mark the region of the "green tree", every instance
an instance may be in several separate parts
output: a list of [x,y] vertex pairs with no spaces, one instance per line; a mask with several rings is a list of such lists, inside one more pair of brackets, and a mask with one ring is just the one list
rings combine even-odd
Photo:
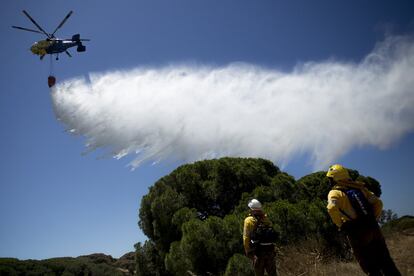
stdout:
[[[165,257],[168,269],[174,270],[173,258],[171,254],[175,254],[185,264],[189,263],[184,258],[191,258],[192,267],[199,271],[203,270],[198,268],[206,264],[217,266],[224,270],[227,260],[230,251],[223,247],[221,251],[223,258],[209,258],[209,263],[205,261],[198,263],[196,256],[202,254],[212,254],[210,249],[217,246],[209,243],[203,234],[208,234],[217,240],[222,232],[230,231],[234,233],[237,228],[237,234],[228,239],[234,241],[231,246],[226,240],[225,244],[240,251],[241,245],[240,236],[242,219],[239,217],[233,228],[220,220],[232,220],[225,215],[232,213],[239,203],[243,193],[250,193],[256,188],[267,187],[267,193],[274,193],[270,187],[274,177],[280,174],[280,170],[269,161],[263,159],[241,158],[223,158],[216,160],[209,160],[181,166],[168,175],[158,180],[141,201],[139,226],[152,242],[155,254],[164,261]],[[194,254],[182,254],[183,250],[186,252],[192,248],[196,248],[195,244],[200,244],[200,250],[195,250]],[[160,268],[156,268],[161,273],[165,272],[163,261]],[[141,247],[137,249],[142,256],[146,251]],[[201,237],[195,237],[194,233],[198,233]],[[185,232],[188,227],[194,230]],[[185,238],[188,236],[194,237],[194,239]],[[221,228],[228,225],[228,229]],[[270,199],[275,198],[271,194]],[[280,180],[276,183],[284,182]],[[180,241],[179,245],[175,242]]]
[[157,250],[155,244],[151,241],[146,240],[143,245],[140,243],[135,244],[136,253],[135,257],[136,265],[136,274],[139,276],[166,275],[170,275],[164,269],[164,255],[161,255],[159,250]]
[[291,201],[289,202],[297,201],[294,197],[295,187],[295,181],[294,177],[291,176],[286,173],[280,173],[273,177],[271,184],[271,188],[273,191],[274,196],[275,200],[281,199]]
[[[220,158],[222,159],[201,161],[181,166],[156,182],[142,199],[139,215],[139,225],[149,239],[143,244],[136,244],[136,270],[138,275],[184,275],[188,274],[205,275],[251,275],[251,265],[248,259],[243,256],[242,232],[244,219],[248,214],[247,203],[252,197],[261,201],[267,214],[279,236],[278,244],[298,244],[306,240],[315,240],[324,254],[334,254],[345,258],[349,256],[348,248],[343,246],[345,241],[331,221],[326,210],[326,197],[331,188],[326,176],[326,172],[316,172],[303,177],[297,181],[292,176],[282,172],[271,162],[263,159],[243,158]],[[359,175],[358,171],[350,170],[351,178],[364,182],[373,191],[380,194],[380,185],[375,179]]]
[[326,172],[320,172],[316,172],[303,177],[298,180],[295,185],[295,197],[299,200],[303,200],[312,201],[317,199],[324,200],[326,199],[328,193],[331,188],[328,180],[326,177]]
[[239,254],[235,254],[230,258],[225,271],[225,276],[254,276],[254,271],[251,262],[248,258],[243,255]]
[[381,215],[379,220],[379,224],[382,226],[391,221],[394,220],[398,219],[398,215],[395,213],[390,209],[385,209],[387,210],[382,210]]
[[382,193],[380,183],[375,179],[371,177],[367,176],[368,177],[360,176],[357,179],[357,180],[365,183],[366,188],[372,192],[378,197],[380,197]]

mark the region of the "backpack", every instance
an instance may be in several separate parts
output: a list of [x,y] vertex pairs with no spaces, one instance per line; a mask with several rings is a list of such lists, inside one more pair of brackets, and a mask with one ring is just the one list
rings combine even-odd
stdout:
[[370,217],[374,217],[374,214],[372,206],[368,201],[362,191],[358,189],[350,189],[346,190],[342,190],[347,196],[351,204],[357,215],[357,218]]
[[274,244],[276,241],[278,237],[277,233],[275,231],[272,226],[264,224],[262,219],[258,218],[257,217],[257,222],[255,226],[254,230],[251,235],[250,240],[251,244],[255,246],[260,245],[267,245]]

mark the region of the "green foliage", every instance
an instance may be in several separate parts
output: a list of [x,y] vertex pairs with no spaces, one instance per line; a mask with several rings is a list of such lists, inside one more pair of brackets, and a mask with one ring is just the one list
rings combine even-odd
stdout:
[[197,213],[195,209],[190,209],[186,207],[184,207],[175,212],[173,216],[171,221],[174,226],[179,229],[180,236],[182,236],[182,232],[181,227],[184,223],[192,219],[197,217]]
[[295,203],[291,203],[286,200],[281,200],[264,205],[269,218],[273,223],[275,229],[279,235],[279,244],[287,244],[297,242],[305,239],[316,238],[320,238],[322,233],[326,231],[330,231],[331,223],[326,210],[325,203],[321,200],[317,200],[310,202],[303,200]]
[[321,200],[325,200],[330,189],[331,188],[328,180],[326,177],[326,172],[316,172],[309,175],[303,177],[297,181],[295,185],[296,191],[295,195],[298,200],[304,200],[311,201],[319,199]]
[[372,192],[378,197],[380,197],[382,192],[380,183],[375,179],[369,176],[366,177],[359,174],[358,170],[348,169],[350,175],[352,180],[357,181],[364,182],[366,186],[366,188],[370,190]]
[[183,236],[180,242],[176,242],[172,243],[170,250],[166,258],[166,268],[175,275],[182,275],[186,271],[191,271],[199,275],[209,272],[216,275],[225,269],[228,259],[236,252],[242,251],[242,246],[240,237],[242,227],[240,223],[240,219],[234,215],[229,215],[222,219],[218,217],[212,216],[203,221],[198,219],[193,219],[183,224]]
[[128,252],[115,261],[114,265],[119,268],[125,270],[123,271],[128,271],[131,275],[134,274],[135,266],[135,260],[136,252]]
[[181,244],[181,242],[177,241],[176,241],[171,244],[170,252],[166,255],[165,262],[165,266],[167,271],[169,271],[175,275],[187,275],[189,271],[193,271],[193,266],[191,260],[187,257],[189,253],[182,249]]
[[203,219],[212,216],[223,217],[234,210],[234,205],[238,204],[242,193],[251,192],[254,188],[262,186],[270,186],[273,177],[281,171],[269,161],[261,159],[241,158],[223,158],[218,160],[209,160],[179,167],[169,175],[162,178],[151,187],[149,192],[142,200],[139,215],[140,219],[139,225],[145,234],[154,242],[157,249],[163,252],[168,252],[171,243],[180,239],[182,222],[177,217],[176,212],[183,212],[179,209],[186,208],[195,210],[198,216]]
[[[99,256],[93,256],[90,258],[86,256],[75,258],[56,258],[43,260],[39,261],[35,260],[29,260],[21,261],[16,259],[0,258],[0,275],[23,275],[42,276],[46,275],[50,276],[59,275],[75,276],[92,275],[90,276],[111,275],[119,276],[124,275],[118,268],[113,265],[113,262],[109,263],[103,262],[102,259],[99,260],[93,259]],[[99,254],[102,258],[105,255]],[[106,256],[111,258],[110,256]]]
[[140,218],[141,218],[140,225],[146,235],[156,242],[157,246],[161,247],[164,251],[168,250],[170,243],[179,238],[179,228],[174,226],[171,221],[172,218],[176,211],[185,206],[185,200],[184,196],[179,194],[172,188],[166,185],[164,181],[160,180],[153,188],[152,186],[150,193],[142,199],[141,205]]
[[243,255],[239,254],[234,254],[229,260],[227,267],[225,271],[225,276],[254,276],[254,271],[251,262],[248,258]]
[[271,186],[274,196],[274,200],[280,199],[287,200],[291,202],[295,201],[294,195],[295,189],[295,181],[294,177],[291,176],[286,173],[281,173],[272,178]]
[[398,219],[398,215],[391,210],[392,209],[388,209],[386,210],[382,210],[381,215],[379,219],[379,224],[382,226],[391,221],[394,220]]
[[380,197],[382,193],[380,183],[376,180],[374,178],[370,177],[359,176],[357,179],[359,181],[364,182],[367,188],[368,189],[374,193],[377,197]]
[[143,246],[139,243],[135,244],[136,253],[135,257],[136,267],[136,275],[141,276],[164,275],[168,275],[164,268],[164,255],[161,255],[159,250],[156,249],[155,244],[151,241],[146,241]]
[[384,232],[384,233],[388,234],[396,232],[401,232],[410,231],[412,235],[412,233],[414,229],[414,216],[412,216],[407,215],[399,218],[388,221],[382,228]]
[[352,180],[356,181],[360,175],[358,171],[356,170],[352,170],[354,169],[347,168],[347,169]]
[[284,244],[300,239],[305,236],[306,217],[303,211],[300,209],[298,204],[294,204],[284,200],[280,200],[276,202],[265,206],[265,210],[268,215],[269,219],[274,223],[274,229],[278,232],[280,240]]
[[[221,158],[223,159],[201,161],[179,167],[170,174],[158,180],[141,201],[139,226],[150,239],[144,245],[136,244],[136,275],[253,275],[250,260],[243,256],[242,232],[244,218],[248,215],[247,203],[249,199],[256,198],[261,201],[267,214],[279,236],[278,244],[283,245],[299,244],[307,240],[316,241],[324,254],[330,254],[346,258],[349,257],[349,248],[344,247],[345,241],[343,236],[339,235],[336,227],[331,221],[326,211],[326,197],[331,187],[325,176],[327,172],[317,172],[303,177],[297,181],[291,176],[282,172],[269,161],[261,159],[245,158]],[[380,185],[374,178],[360,176],[357,171],[350,170],[352,178],[365,182],[373,190],[380,193]]]

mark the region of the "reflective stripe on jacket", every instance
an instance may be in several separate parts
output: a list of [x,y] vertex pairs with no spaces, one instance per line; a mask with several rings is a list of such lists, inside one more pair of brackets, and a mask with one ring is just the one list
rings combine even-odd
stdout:
[[[246,254],[251,253],[252,249],[250,245],[251,237],[252,234],[255,229],[256,223],[259,221],[256,217],[251,214],[249,216],[245,218],[244,222],[243,235],[243,243],[245,251]],[[262,219],[262,223],[266,225],[271,226],[272,224],[267,215],[265,215],[260,219]]]

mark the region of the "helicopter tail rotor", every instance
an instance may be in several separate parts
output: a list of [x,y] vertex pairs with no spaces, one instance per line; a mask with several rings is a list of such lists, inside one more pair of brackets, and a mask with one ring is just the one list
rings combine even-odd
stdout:
[[82,41],[91,41],[88,39],[80,39],[80,34],[76,34],[74,35],[73,35],[71,40],[72,42],[76,42],[78,47],[77,48],[77,52],[84,52],[86,51],[86,47],[82,44]]

